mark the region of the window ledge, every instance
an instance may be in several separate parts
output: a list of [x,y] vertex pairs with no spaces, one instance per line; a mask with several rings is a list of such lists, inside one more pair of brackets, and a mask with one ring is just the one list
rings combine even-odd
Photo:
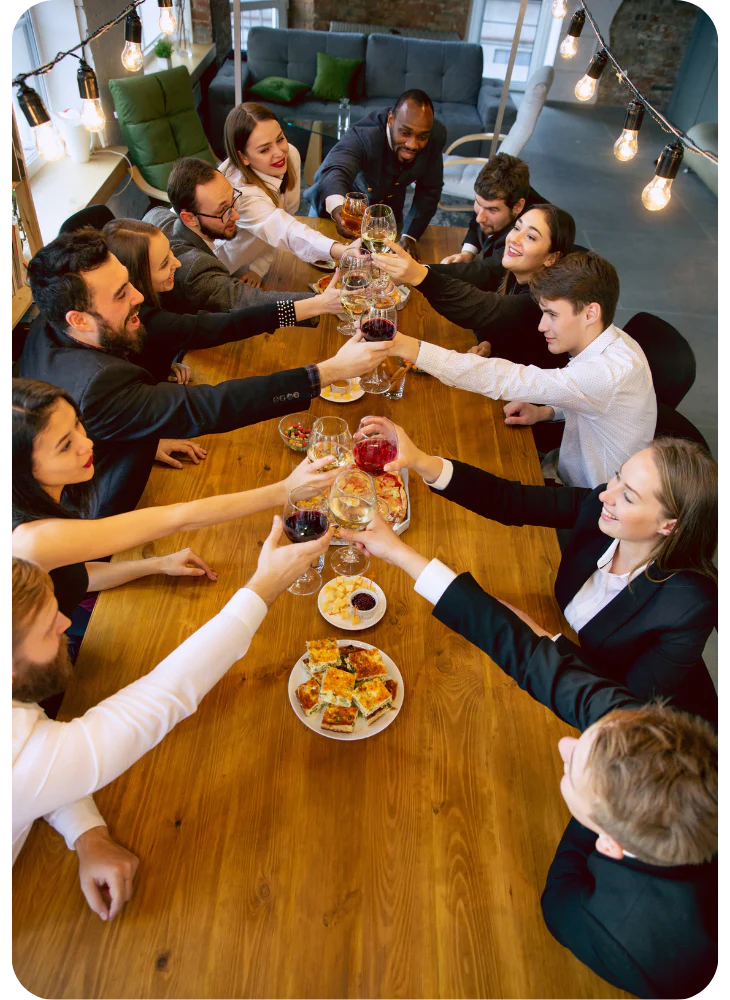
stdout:
[[85,163],[75,163],[68,155],[57,161],[45,163],[29,181],[30,188],[44,244],[56,237],[62,223],[76,212],[92,204],[105,203],[123,180],[129,169],[127,161],[124,157],[116,154],[128,152],[125,146],[114,146],[93,152],[89,161]]
[[193,88],[209,65],[214,61],[216,54],[216,47],[212,44],[199,44],[195,43],[190,46],[192,56],[182,56],[175,49],[169,60],[157,57],[152,50],[144,64],[144,74],[153,73],[183,65],[187,67],[191,77]]

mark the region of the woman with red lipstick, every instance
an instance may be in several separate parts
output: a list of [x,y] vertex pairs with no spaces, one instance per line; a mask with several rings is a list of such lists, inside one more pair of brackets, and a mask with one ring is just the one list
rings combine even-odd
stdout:
[[508,525],[535,525],[572,530],[554,584],[555,595],[567,622],[580,638],[579,646],[561,634],[553,637],[525,613],[511,609],[538,634],[555,643],[562,655],[573,655],[596,674],[616,680],[642,699],[666,695],[680,708],[699,714],[717,726],[717,695],[702,658],[704,646],[717,621],[717,574],[713,561],[717,540],[717,463],[697,443],[671,438],[659,439],[627,460],[608,483],[594,489],[524,486],[463,463],[426,455],[398,425],[398,458],[384,468],[392,473],[406,467],[417,471],[434,492],[489,519]]
[[325,458],[311,464],[305,460],[286,480],[253,490],[165,506],[145,508],[106,518],[79,517],[78,510],[93,514],[93,444],[85,432],[72,397],[60,389],[32,379],[13,379],[13,555],[37,563],[51,575],[61,613],[71,618],[70,650],[79,645],[90,614],[90,607],[77,609],[87,593],[109,589],[148,575],[194,576],[217,580],[216,572],[189,547],[176,553],[114,563],[103,561],[105,557],[183,531],[220,523],[283,505],[290,491],[300,485],[316,485],[328,490],[337,472],[321,473]]
[[219,168],[240,196],[235,208],[239,214],[238,233],[233,240],[221,241],[215,248],[216,255],[228,268],[230,274],[236,274],[250,285],[259,286],[273,262],[275,250],[288,250],[304,261],[339,260],[346,247],[293,218],[299,207],[301,196],[301,160],[297,149],[289,144],[274,113],[262,105],[254,103],[242,103],[228,114],[223,131],[227,158]]

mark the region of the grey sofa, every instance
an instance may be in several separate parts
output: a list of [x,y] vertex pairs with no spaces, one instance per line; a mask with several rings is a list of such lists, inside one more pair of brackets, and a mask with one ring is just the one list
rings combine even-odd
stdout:
[[[242,89],[244,100],[256,100],[269,106],[281,119],[337,121],[338,102],[307,100],[292,106],[271,104],[247,93],[248,87],[270,76],[280,76],[312,85],[316,75],[317,53],[321,51],[336,57],[365,60],[363,70],[358,74],[351,109],[351,121],[356,121],[372,111],[392,104],[399,94],[410,88],[422,89],[432,98],[437,118],[446,126],[448,143],[471,133],[492,131],[503,85],[499,80],[482,80],[483,56],[481,46],[471,43],[427,40],[380,34],[345,33],[254,27],[249,30],[247,58],[242,65]],[[208,90],[208,137],[215,151],[222,156],[222,137],[225,118],[234,105],[234,65],[232,55],[222,66]],[[470,143],[460,148],[460,154],[466,156],[486,155],[487,143]],[[516,118],[516,106],[509,98],[502,130],[506,132]]]

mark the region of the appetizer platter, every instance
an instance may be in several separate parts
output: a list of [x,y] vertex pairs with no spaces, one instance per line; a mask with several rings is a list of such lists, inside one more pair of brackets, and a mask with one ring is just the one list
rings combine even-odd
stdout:
[[387,604],[384,592],[374,581],[362,576],[339,576],[327,582],[320,590],[317,598],[319,611],[328,623],[338,628],[351,631],[370,627],[378,623],[384,616]]
[[307,650],[294,666],[290,674],[288,686],[289,700],[296,715],[311,730],[332,739],[354,740],[367,738],[381,731],[393,722],[403,704],[404,688],[401,673],[390,657],[382,651],[368,644],[329,638],[307,641]]
[[311,262],[312,266],[320,270],[333,272],[336,267],[336,262],[332,259],[318,259]]

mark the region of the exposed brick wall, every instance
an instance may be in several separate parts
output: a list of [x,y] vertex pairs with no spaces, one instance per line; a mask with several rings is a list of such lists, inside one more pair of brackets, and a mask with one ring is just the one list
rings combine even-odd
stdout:
[[208,45],[214,42],[216,47],[216,61],[218,66],[224,61],[232,47],[229,0],[190,0],[193,42]]
[[193,40],[194,43],[203,44],[209,44],[213,41],[211,7],[211,0],[191,0],[191,17]]
[[[611,50],[637,87],[651,103],[661,110],[665,110],[673,91],[683,56],[697,16],[698,7],[678,0],[624,0],[613,20],[610,31]],[[615,72],[607,67],[598,89],[597,103],[605,105],[627,104],[632,96],[627,88],[619,83]]]
[[[466,36],[469,6],[469,0],[312,0],[313,15],[311,27],[320,30],[328,30],[330,20],[379,24],[396,27],[421,27],[432,30],[456,30],[462,39]],[[302,6],[305,0],[291,0],[297,7]]]

